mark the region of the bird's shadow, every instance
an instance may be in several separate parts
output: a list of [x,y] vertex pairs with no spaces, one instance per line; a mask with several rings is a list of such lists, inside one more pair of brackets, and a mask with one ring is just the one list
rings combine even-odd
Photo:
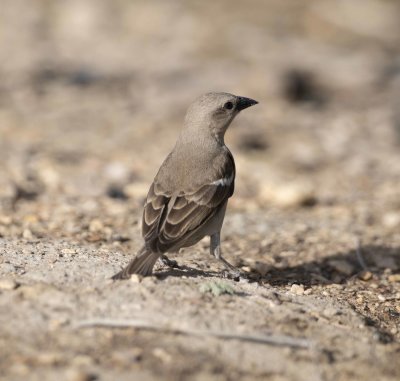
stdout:
[[[344,252],[339,252],[330,256],[325,257],[306,262],[293,266],[286,266],[271,268],[263,277],[254,271],[246,274],[245,276],[250,282],[254,281],[264,285],[276,286],[284,286],[296,283],[308,287],[316,285],[343,284],[355,277],[359,277],[363,280],[363,274],[367,276],[364,280],[368,280],[374,277],[380,277],[385,272],[400,273],[400,247],[392,247],[381,245],[366,245]],[[387,330],[379,317],[357,309],[354,305],[353,307],[363,318],[367,326],[374,327],[377,337],[381,343],[386,344],[393,342],[394,338],[392,333]],[[221,277],[221,273],[213,271],[204,271],[181,265],[181,269],[175,269],[158,272],[157,276],[163,279],[169,276],[173,276],[180,277],[184,276],[191,277]],[[261,268],[266,268],[266,263],[258,262]],[[240,296],[248,296],[248,294],[244,293]],[[267,256],[267,252],[261,254]]]
[[400,247],[392,247],[377,245],[367,245],[344,252],[339,252],[333,255],[307,262],[294,266],[288,266],[280,268],[271,268],[268,272],[262,279],[264,282],[274,286],[280,286],[295,283],[299,283],[305,286],[335,284],[342,284],[363,272],[369,272],[373,275],[380,276],[387,269],[395,273],[400,271]]
[[[280,268],[272,268],[262,279],[262,283],[274,286],[283,286],[296,283],[309,287],[315,285],[344,284],[349,280],[358,277],[364,280],[368,280],[374,277],[379,277],[389,270],[392,274],[400,272],[400,247],[392,247],[381,245],[365,245],[346,252],[339,252],[333,255],[294,266],[288,266]],[[374,327],[378,338],[380,342],[385,344],[390,343],[394,340],[392,333],[388,332],[378,317],[357,309],[357,311],[365,320],[366,325]],[[356,310],[356,306],[352,307]]]
[[[364,271],[368,271],[373,275],[379,276],[387,269],[394,273],[400,272],[400,247],[391,247],[379,245],[367,245],[345,252],[339,252],[331,256],[325,257],[293,266],[277,267],[273,267],[264,275],[259,274],[256,270],[243,274],[247,280],[260,282],[274,286],[281,286],[295,283],[299,283],[305,286],[336,284],[342,284]],[[183,265],[178,268],[165,268],[161,269],[154,274],[160,279],[164,279],[170,276],[177,277],[188,277],[225,278],[224,273],[215,271],[202,270]],[[257,263],[266,266],[261,260]],[[267,252],[262,254],[268,256]]]

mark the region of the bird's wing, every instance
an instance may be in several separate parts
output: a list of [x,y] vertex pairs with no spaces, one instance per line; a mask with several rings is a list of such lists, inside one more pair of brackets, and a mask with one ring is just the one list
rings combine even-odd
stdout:
[[228,159],[216,178],[202,185],[198,186],[194,189],[179,191],[172,193],[163,189],[163,185],[155,180],[150,188],[144,208],[142,223],[142,234],[148,247],[155,252],[166,252],[175,247],[179,246],[180,242],[185,242],[187,238],[200,229],[217,213],[227,200],[233,194],[234,188],[235,166],[230,152]]

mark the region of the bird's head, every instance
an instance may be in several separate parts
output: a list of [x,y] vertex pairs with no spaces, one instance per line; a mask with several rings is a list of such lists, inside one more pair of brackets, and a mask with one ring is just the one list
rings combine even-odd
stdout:
[[185,120],[185,127],[188,131],[193,129],[204,131],[204,133],[211,133],[211,135],[222,141],[224,136],[225,132],[236,115],[243,110],[258,103],[258,102],[252,99],[227,93],[219,92],[211,92],[201,96],[192,103],[187,112]]

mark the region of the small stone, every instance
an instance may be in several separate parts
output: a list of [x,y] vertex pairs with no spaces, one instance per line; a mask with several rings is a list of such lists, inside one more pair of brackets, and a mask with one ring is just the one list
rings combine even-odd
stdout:
[[393,274],[388,276],[388,281],[391,282],[400,282],[400,274]]
[[119,183],[123,183],[127,181],[129,177],[129,169],[124,163],[115,161],[108,164],[104,169],[104,173],[107,178],[112,182]]
[[28,239],[32,239],[33,237],[32,232],[28,229],[24,229],[22,235],[23,238]]
[[290,292],[297,295],[303,295],[305,291],[304,288],[304,286],[300,284],[293,284],[290,289]]
[[88,242],[98,242],[103,240],[104,238],[101,234],[97,233],[90,233],[85,237]]
[[259,197],[262,202],[272,203],[280,207],[287,208],[303,206],[313,206],[316,202],[313,186],[309,183],[302,183],[297,183],[277,185],[268,183],[266,184],[262,184],[260,190]]
[[98,380],[98,376],[96,374],[92,373],[90,373],[80,370],[79,370],[74,369],[69,371],[69,374],[67,378],[67,381],[93,381]]
[[129,197],[135,199],[143,199],[147,196],[149,186],[148,183],[140,182],[137,182],[126,185],[123,189],[124,193]]
[[242,266],[241,269],[246,272],[250,273],[252,270],[250,266]]
[[312,288],[309,288],[304,291],[304,295],[310,295],[312,292],[313,291]]
[[394,228],[400,226],[400,213],[396,212],[389,212],[383,215],[382,221],[383,225],[384,225],[389,228]]
[[61,250],[61,253],[64,255],[72,255],[76,254],[76,249],[66,248],[65,248]]
[[369,271],[362,271],[358,276],[358,278],[364,281],[368,281],[368,280],[372,279],[373,274]]
[[55,169],[48,165],[42,165],[38,172],[41,181],[46,185],[46,187],[54,190],[55,189],[60,185],[60,179],[61,181],[60,175]]
[[140,283],[142,280],[143,278],[144,277],[138,274],[132,274],[130,278],[130,281],[133,283]]
[[128,197],[124,192],[123,188],[120,186],[113,184],[111,185],[109,185],[106,192],[107,196],[113,199],[117,199],[124,200],[128,199]]
[[167,351],[162,348],[155,348],[152,353],[153,353],[153,355],[159,359],[164,363],[167,364],[171,362],[172,361],[172,357]]
[[16,289],[19,285],[15,280],[8,278],[2,278],[4,279],[0,279],[0,290],[4,290],[8,291],[11,290]]
[[98,232],[103,230],[104,228],[103,222],[98,219],[94,219],[90,222],[89,227],[89,231],[92,232]]
[[8,216],[2,215],[0,217],[0,225],[8,226],[11,225],[12,221],[12,218]]
[[379,294],[378,296],[378,300],[381,302],[385,302],[386,300],[386,299],[383,295]]

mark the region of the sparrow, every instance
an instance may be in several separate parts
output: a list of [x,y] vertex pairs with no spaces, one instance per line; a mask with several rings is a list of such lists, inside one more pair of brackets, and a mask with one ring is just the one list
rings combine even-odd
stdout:
[[145,243],[127,266],[111,278],[115,279],[128,279],[132,274],[151,275],[154,266],[158,259],[170,263],[165,253],[176,252],[182,248],[192,246],[206,236],[210,236],[210,253],[224,264],[230,273],[237,277],[241,273],[221,255],[220,234],[229,198],[233,195],[236,169],[233,156],[224,141],[225,132],[235,117],[241,111],[258,103],[253,99],[222,92],[210,92],[201,96],[191,104],[186,114],[183,128],[172,151],[163,162],[149,189],[144,207],[142,219],[142,235]]

